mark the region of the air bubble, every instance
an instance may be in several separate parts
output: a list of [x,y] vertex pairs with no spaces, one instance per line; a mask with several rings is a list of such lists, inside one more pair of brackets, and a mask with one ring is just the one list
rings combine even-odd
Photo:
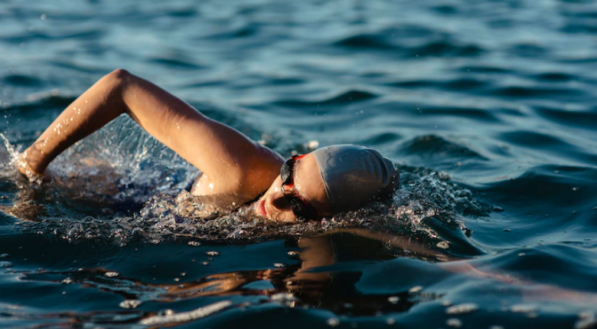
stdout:
[[104,276],[109,277],[116,277],[120,274],[117,272],[112,271],[110,272],[106,272],[104,275]]

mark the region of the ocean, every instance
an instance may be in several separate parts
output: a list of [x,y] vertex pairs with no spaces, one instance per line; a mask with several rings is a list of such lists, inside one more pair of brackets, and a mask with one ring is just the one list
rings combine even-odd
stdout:
[[[595,328],[597,323],[597,93],[597,2],[581,0],[447,0],[301,1],[261,0],[195,1],[65,0],[28,2],[4,0],[0,8],[0,328],[143,328],[147,327],[228,328]],[[389,207],[378,204],[322,221],[287,225],[267,223],[238,214],[206,220],[180,215],[193,201],[184,191],[199,172],[123,116],[71,148],[49,165],[55,179],[40,186],[30,183],[16,173],[12,158],[30,145],[65,107],[105,74],[121,67],[168,90],[210,117],[227,124],[285,156],[328,145],[352,143],[375,148],[395,162],[401,173],[401,185]]]

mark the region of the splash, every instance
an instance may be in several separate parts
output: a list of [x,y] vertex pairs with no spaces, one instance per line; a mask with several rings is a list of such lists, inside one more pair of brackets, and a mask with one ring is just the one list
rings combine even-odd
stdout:
[[[443,181],[437,173],[419,169],[410,173],[409,180],[395,195],[390,203],[373,203],[362,209],[319,221],[290,224],[272,222],[250,216],[248,207],[242,208],[237,212],[225,214],[210,218],[199,216],[202,206],[195,197],[184,191],[176,195],[163,193],[152,196],[142,209],[131,216],[105,218],[88,216],[82,219],[72,218],[49,218],[36,222],[21,222],[20,225],[23,230],[70,241],[77,241],[93,239],[100,241],[110,240],[122,245],[135,238],[139,238],[151,243],[157,244],[167,240],[179,240],[189,243],[197,240],[217,242],[257,242],[272,239],[315,235],[336,230],[356,228],[366,228],[371,231],[400,235],[408,235],[432,246],[448,246],[451,241],[444,241],[426,221],[426,218],[435,218],[454,230],[467,230],[463,220],[468,216],[483,216],[488,214],[490,207],[473,198],[470,191],[451,183]],[[403,172],[408,168],[402,168]]]
[[[181,240],[186,243],[199,241],[232,242],[256,242],[273,239],[314,235],[341,229],[365,228],[373,232],[411,236],[439,249],[448,249],[452,241],[446,241],[436,231],[437,226],[429,225],[430,219],[452,230],[471,235],[464,223],[467,217],[487,216],[491,208],[475,198],[473,192],[450,181],[450,175],[419,167],[399,166],[402,178],[402,186],[388,203],[373,203],[362,209],[317,221],[290,224],[273,222],[254,217],[246,206],[232,213],[215,213],[206,211],[207,207],[184,189],[198,174],[197,170],[143,131],[129,118],[120,118],[65,152],[50,165],[51,182],[38,187],[22,184],[10,208],[3,211],[23,220],[16,223],[22,230],[73,242],[86,240],[109,241],[123,246],[134,238],[157,244],[167,240]],[[18,157],[18,148],[13,147],[2,135],[7,150],[13,160]]]

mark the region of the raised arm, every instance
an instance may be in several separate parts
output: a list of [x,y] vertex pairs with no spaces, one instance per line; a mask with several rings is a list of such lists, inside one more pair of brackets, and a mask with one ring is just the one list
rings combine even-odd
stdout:
[[125,70],[118,69],[105,76],[67,107],[60,115],[22,156],[23,161],[19,170],[24,173],[28,170],[34,173],[43,173],[45,169],[56,156],[79,140],[99,129],[118,116],[125,113],[135,120],[140,126],[155,138],[173,150],[204,173],[202,180],[208,184],[207,194],[230,195],[249,200],[268,188],[279,172],[282,160],[276,153],[256,143],[232,128],[208,118],[186,103],[150,82],[129,73]]

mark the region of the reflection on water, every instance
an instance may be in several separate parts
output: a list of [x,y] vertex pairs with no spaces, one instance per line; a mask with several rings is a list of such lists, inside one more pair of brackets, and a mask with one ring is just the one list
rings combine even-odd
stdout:
[[[414,305],[439,299],[440,295],[424,292],[423,287],[417,286],[390,293],[363,294],[357,287],[363,273],[337,271],[338,267],[355,262],[374,262],[394,259],[397,255],[431,262],[448,260],[450,256],[429,249],[404,237],[390,237],[373,234],[366,230],[352,230],[307,238],[290,239],[286,241],[287,254],[294,264],[275,263],[273,268],[254,270],[218,273],[194,279],[182,271],[173,283],[156,283],[125,276],[117,272],[102,268],[92,269],[79,268],[66,271],[49,271],[42,269],[29,272],[15,272],[22,281],[45,282],[66,285],[78,285],[118,295],[123,299],[119,306],[123,308],[136,308],[141,304],[153,302],[169,303],[202,297],[225,297],[235,295],[259,297],[252,301],[233,305],[233,307],[249,307],[266,303],[274,303],[293,308],[322,308],[330,310],[339,315],[367,316],[407,311]],[[143,323],[156,316],[163,316],[164,312],[121,311],[89,314],[44,314],[48,318],[67,318],[73,321],[92,324],[116,324],[133,321]],[[207,252],[213,262],[219,253]],[[19,317],[25,316],[14,311],[10,316]],[[209,266],[209,261],[205,261],[201,266]]]
[[597,8],[594,2],[554,0],[476,1],[299,1],[260,0],[137,2],[128,1],[71,1],[28,3],[9,0],[0,3],[0,131],[16,149],[28,146],[64,107],[104,74],[120,66],[159,84],[216,120],[224,122],[286,156],[316,144],[355,143],[372,147],[391,158],[402,172],[402,186],[390,204],[373,204],[362,210],[317,223],[284,225],[260,222],[239,212],[208,217],[201,201],[181,192],[199,173],[124,117],[70,149],[51,166],[52,181],[32,186],[14,173],[10,151],[0,148],[0,326],[57,328],[84,327],[131,328],[174,325],[213,328],[397,327],[416,328],[595,328],[597,188],[596,81],[594,36]]

